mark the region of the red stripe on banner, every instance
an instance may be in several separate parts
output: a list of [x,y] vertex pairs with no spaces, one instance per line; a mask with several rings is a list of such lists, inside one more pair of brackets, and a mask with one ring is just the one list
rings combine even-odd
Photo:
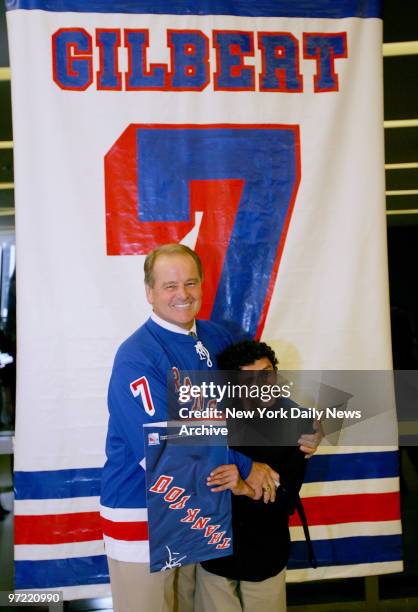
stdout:
[[31,515],[15,516],[15,544],[55,544],[73,542],[79,542],[99,540],[103,538],[100,522],[100,516],[98,512],[84,512],[80,513],[75,513],[51,515]]
[[[116,522],[101,518],[98,512],[75,513],[50,515],[33,515],[15,516],[15,545],[54,544],[100,540],[104,534],[115,539],[127,541],[148,541],[148,525],[146,521],[128,522]],[[356,522],[365,522],[400,520],[399,492],[386,493],[325,496],[306,498],[302,500],[309,525],[327,525]],[[294,514],[290,519],[290,526],[301,526],[299,515]]]
[[148,524],[146,521],[130,522],[114,522],[102,517],[101,519],[103,534],[118,540],[133,541],[145,541],[149,539],[148,534]]
[[85,512],[81,513],[75,513],[52,515],[27,515],[15,517],[15,545],[54,544],[102,540],[104,534],[116,539],[128,541],[148,540],[148,526],[146,521],[130,522],[114,522],[100,517],[99,512]]
[[[328,525],[341,523],[387,521],[400,519],[400,504],[398,492],[387,493],[344,495],[314,497],[310,498],[305,498],[302,500],[309,525]],[[295,513],[290,519],[290,526],[300,526],[301,522],[299,516]]]

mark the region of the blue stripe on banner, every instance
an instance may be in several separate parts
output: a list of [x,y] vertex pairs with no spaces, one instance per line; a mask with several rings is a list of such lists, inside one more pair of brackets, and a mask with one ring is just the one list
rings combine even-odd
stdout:
[[[14,473],[15,495],[15,500],[36,499],[58,499],[63,498],[96,496],[100,495],[100,485],[102,468],[75,469],[28,472],[18,471]],[[355,453],[350,454],[313,456],[309,461],[304,482],[364,479],[398,477],[398,451],[389,451],[387,452]]]
[[[20,589],[53,588],[61,586],[74,586],[88,584],[101,584],[109,582],[107,560],[105,555],[53,560],[31,561],[15,561],[16,588]],[[400,534],[391,536],[370,536],[334,539],[335,540],[314,540],[313,545],[319,566],[329,566],[396,561],[402,559],[402,542]],[[300,569],[308,567],[306,542],[301,541],[291,543],[291,555],[288,565],[288,569]]]
[[18,471],[14,473],[15,500],[64,498],[96,496],[100,495],[100,489],[102,468],[89,468],[85,469],[72,469],[29,472]]
[[[312,540],[313,547],[319,566],[333,566],[394,561],[402,560],[402,540],[401,535],[391,535],[389,536],[365,536],[324,540]],[[310,567],[307,557],[308,552],[306,542],[302,541],[291,542],[290,558],[288,564],[288,569],[300,569]]]
[[362,479],[382,478],[395,477],[399,475],[398,456],[398,451],[387,451],[385,452],[355,453],[335,455],[326,455],[314,456],[309,460],[305,477],[304,482],[309,482]]
[[382,17],[381,0],[266,0],[259,2],[252,0],[235,0],[231,2],[220,0],[169,0],[108,0],[6,0],[6,10],[23,9],[31,10],[36,9],[57,12],[108,13],[169,14],[180,15],[228,15],[258,17],[284,17],[329,18],[336,19],[353,17],[364,18],[378,18]]
[[97,584],[109,583],[109,574],[107,560],[105,555],[83,557],[52,560],[30,561],[15,561],[15,588],[20,589],[32,589]]

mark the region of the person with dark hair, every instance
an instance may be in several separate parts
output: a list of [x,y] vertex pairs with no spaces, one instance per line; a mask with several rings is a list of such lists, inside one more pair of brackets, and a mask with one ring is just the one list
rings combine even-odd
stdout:
[[262,367],[256,369],[261,370],[277,370],[278,360],[273,349],[267,344],[261,341],[245,340],[228,347],[221,353],[217,357],[219,370],[241,370],[248,366],[252,366],[255,362],[262,361]]
[[[240,451],[255,460],[271,465],[279,474],[280,481],[274,503],[266,503],[245,497],[232,496],[233,555],[202,562],[197,569],[196,608],[199,612],[216,612],[220,610],[231,612],[284,612],[286,608],[285,576],[290,544],[288,521],[296,506],[306,522],[298,493],[303,481],[306,463],[304,453],[307,457],[314,453],[320,441],[320,433],[302,435],[298,442],[301,447],[265,446],[239,447]],[[264,342],[244,341],[228,347],[217,356],[218,368],[225,370],[253,370],[272,371],[277,370],[278,361],[272,348]],[[220,466],[209,476],[208,485],[215,491],[224,490],[224,477],[235,466]],[[311,563],[315,565],[311,547]]]
[[[232,336],[218,323],[196,320],[202,299],[202,267],[197,254],[185,245],[168,244],[154,249],[147,257],[144,265],[146,297],[153,310],[150,318],[121,345],[115,357],[108,393],[109,421],[106,448],[107,461],[103,469],[101,499],[101,515],[105,545],[108,558],[114,607],[115,612],[137,612],[139,598],[141,610],[156,612],[175,609],[173,582],[175,570],[149,575],[149,554],[147,536],[144,457],[143,424],[167,420],[167,375],[179,376],[181,371],[212,371],[216,369],[216,355],[233,341]],[[265,490],[273,491],[278,474],[267,464],[253,461],[239,452],[231,450],[229,458],[234,469],[224,477],[222,484],[236,493],[251,492],[260,497]],[[190,588],[176,591],[182,599],[177,603],[182,612],[193,610],[194,566],[185,566],[180,573],[185,581],[188,570],[190,574]]]

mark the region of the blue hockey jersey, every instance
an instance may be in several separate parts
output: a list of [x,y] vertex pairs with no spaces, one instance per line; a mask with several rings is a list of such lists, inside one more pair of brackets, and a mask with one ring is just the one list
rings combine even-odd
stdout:
[[[196,330],[198,338],[207,351],[198,350],[196,339],[188,335],[169,330],[150,319],[120,346],[115,358],[108,393],[109,421],[106,448],[107,461],[103,469],[101,503],[102,526],[107,555],[112,558],[123,561],[147,562],[149,558],[145,485],[143,424],[167,421],[167,375],[173,369],[193,371],[216,369],[216,355],[234,340],[221,325],[206,321],[196,321]],[[251,460],[230,450],[228,460],[237,464],[243,478],[247,477],[251,467]]]

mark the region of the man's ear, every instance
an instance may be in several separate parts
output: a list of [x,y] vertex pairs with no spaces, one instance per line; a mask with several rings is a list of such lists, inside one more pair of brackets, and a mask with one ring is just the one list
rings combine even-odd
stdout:
[[146,297],[149,304],[153,305],[153,289],[149,285],[145,284]]

